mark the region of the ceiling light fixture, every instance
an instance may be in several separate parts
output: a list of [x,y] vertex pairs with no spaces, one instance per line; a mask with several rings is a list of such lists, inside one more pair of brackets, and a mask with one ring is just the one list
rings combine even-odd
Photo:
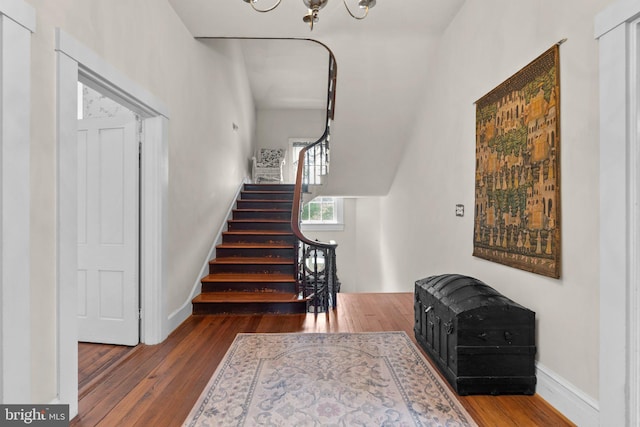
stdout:
[[[303,17],[303,21],[309,24],[312,31],[315,24],[319,21],[319,11],[327,4],[328,0],[302,0],[309,12]],[[360,13],[353,13],[348,5],[347,0],[343,0],[344,5],[350,16],[357,20],[361,20],[367,17],[370,8],[374,7],[376,3],[376,0],[357,0],[357,3]],[[277,0],[272,6],[262,9],[257,4],[264,4],[263,0],[242,0],[246,3],[249,3],[254,10],[262,13],[271,11],[280,5],[282,0]]]

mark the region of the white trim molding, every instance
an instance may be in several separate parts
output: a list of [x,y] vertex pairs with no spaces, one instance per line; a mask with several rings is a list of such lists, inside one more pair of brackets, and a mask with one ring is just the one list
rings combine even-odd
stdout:
[[70,418],[78,412],[78,391],[77,318],[77,183],[77,152],[76,145],[71,143],[77,141],[76,97],[69,95],[77,90],[78,65],[74,60],[59,52],[57,58],[57,133],[57,248],[57,326],[57,373],[58,399],[62,402],[70,405]]
[[164,340],[168,334],[166,310],[166,249],[168,242],[168,109],[150,93],[104,61],[95,53],[58,28],[56,34],[57,70],[57,198],[57,279],[58,301],[58,399],[70,405],[70,417],[74,417],[78,412],[77,360],[77,282],[77,135],[77,84],[79,80],[112,96],[140,115],[143,120],[140,209],[141,214],[140,241],[141,339],[145,344],[156,344]]
[[537,384],[536,393],[539,395],[565,416],[578,426],[583,427],[597,427],[599,419],[599,410],[597,401],[583,392],[543,365],[537,362],[536,367]]
[[636,426],[640,424],[640,359],[638,354],[640,349],[640,301],[638,297],[640,286],[640,170],[639,126],[640,120],[640,100],[638,84],[640,77],[639,32],[640,1],[623,0],[615,3],[598,15],[595,21],[595,37],[599,40],[600,66],[600,286],[600,348],[599,401],[601,425]]
[[0,13],[26,29],[31,33],[35,33],[36,29],[36,16],[35,9],[30,5],[22,0],[0,0]]
[[608,32],[622,25],[623,26],[632,21],[640,14],[640,2],[637,0],[620,0],[598,14],[595,19],[595,36],[597,40]]
[[30,256],[30,160],[31,74],[31,35],[35,28],[35,10],[21,0],[0,0],[0,249],[0,403],[31,403],[31,331]]
[[56,29],[56,51],[62,52],[69,57],[77,62],[82,72],[79,78],[81,82],[93,88],[98,87],[101,92],[132,110],[147,117],[160,115],[169,118],[168,108],[156,97],[141,86],[130,79],[74,38],[60,29]]
[[167,269],[166,257],[168,240],[168,118],[162,115],[143,119],[143,133],[141,157],[140,196],[140,275],[141,297],[141,342],[148,344],[157,344],[163,341],[171,331],[166,321]]

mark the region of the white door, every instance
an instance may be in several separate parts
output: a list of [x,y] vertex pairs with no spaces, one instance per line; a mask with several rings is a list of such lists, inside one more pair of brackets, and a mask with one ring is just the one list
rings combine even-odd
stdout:
[[136,345],[139,341],[139,283],[138,279],[139,257],[138,253],[139,241],[138,227],[139,219],[139,150],[136,121],[127,118],[79,119],[78,124],[78,335],[79,341],[126,345]]

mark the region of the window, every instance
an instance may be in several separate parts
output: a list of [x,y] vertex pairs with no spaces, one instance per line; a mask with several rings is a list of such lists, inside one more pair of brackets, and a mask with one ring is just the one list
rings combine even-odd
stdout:
[[[338,197],[317,197],[304,205],[301,215],[301,229],[309,231],[341,231],[344,229],[343,216],[343,199]],[[316,141],[311,138],[290,138],[289,142],[291,157],[292,172],[294,177],[297,169],[299,155],[301,150],[308,145]],[[314,164],[319,166],[312,167],[307,178],[309,184],[320,184],[322,172],[324,172],[326,167],[321,160],[322,153],[318,150]]]
[[312,138],[289,138],[289,151],[292,155],[290,164],[289,162],[291,182],[295,182],[298,165],[298,160],[300,152],[306,145],[313,143]]
[[302,230],[344,230],[343,215],[343,199],[336,197],[317,197],[304,205],[301,215]]
[[300,151],[306,146],[312,143],[310,140],[304,139],[305,140],[297,139],[290,139],[290,144],[291,148],[290,151],[292,155],[292,164],[297,164],[299,157]]
[[302,219],[303,223],[336,223],[337,221],[336,216],[335,199],[328,197],[318,197],[304,205],[302,213]]
[[[307,171],[305,171],[305,183],[313,185],[320,185],[322,182],[322,177],[327,171],[326,161],[324,149],[320,147],[316,147],[312,153],[307,152]],[[290,151],[292,156],[291,169],[292,176],[294,181],[297,172],[299,155],[301,150],[305,147],[317,141],[309,138],[289,138]]]

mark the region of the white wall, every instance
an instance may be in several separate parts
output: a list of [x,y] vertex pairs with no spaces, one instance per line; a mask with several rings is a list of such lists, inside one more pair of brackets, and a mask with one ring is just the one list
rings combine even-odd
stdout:
[[[599,274],[598,201],[598,50],[593,35],[594,16],[611,2],[607,0],[584,0],[517,2],[494,0],[468,0],[443,36],[424,86],[424,102],[419,114],[420,118],[406,150],[390,192],[381,202],[383,282],[387,291],[411,291],[415,280],[434,274],[452,272],[467,274],[477,277],[536,312],[538,357],[540,363],[589,396],[598,398],[598,278]],[[564,37],[569,40],[560,47],[561,75],[562,274],[561,280],[551,279],[472,257],[475,154],[475,111],[474,102]],[[458,202],[466,205],[464,218],[455,217],[454,207]]]
[[323,242],[334,240],[338,245],[336,250],[337,264],[337,272],[341,285],[341,292],[346,293],[369,292],[383,292],[385,288],[381,280],[381,262],[378,239],[380,234],[380,198],[376,197],[369,198],[344,198],[343,211],[344,229],[339,231],[303,231],[304,235],[312,240],[317,239]]
[[[253,151],[253,136],[255,132],[255,112],[240,50],[233,44],[207,47],[193,39],[167,2],[150,0],[101,2],[81,0],[28,0],[36,10],[38,31],[33,35],[32,57],[31,246],[31,269],[32,355],[32,396],[34,402],[48,403],[56,396],[56,298],[55,289],[56,231],[56,170],[55,121],[56,113],[54,31],[59,27],[95,52],[104,60],[163,101],[169,110],[169,228],[167,313],[173,312],[187,300],[210,246],[242,179],[248,175],[248,159]],[[238,131],[232,130],[232,122],[239,125]]]
[[[357,38],[348,32],[332,34],[320,38],[334,53],[337,63],[337,75],[335,120],[332,126],[332,170],[326,181],[326,194],[348,196],[378,196],[387,194],[397,170],[405,146],[410,138],[416,122],[423,120],[416,115],[416,105],[420,103],[423,85],[428,81],[432,53],[437,45],[437,37],[424,34],[404,33],[397,31],[367,33],[366,27],[355,26],[354,31],[358,28],[364,33]],[[452,2],[447,2],[441,7],[451,7]],[[383,7],[397,8],[393,3]]]
[[[257,114],[256,137],[256,144],[258,148],[289,148],[289,138],[308,138],[314,142],[323,135],[326,125],[326,110],[318,109],[258,109]],[[283,173],[284,182],[293,182],[295,175],[291,170],[292,160],[291,152],[288,152]]]

